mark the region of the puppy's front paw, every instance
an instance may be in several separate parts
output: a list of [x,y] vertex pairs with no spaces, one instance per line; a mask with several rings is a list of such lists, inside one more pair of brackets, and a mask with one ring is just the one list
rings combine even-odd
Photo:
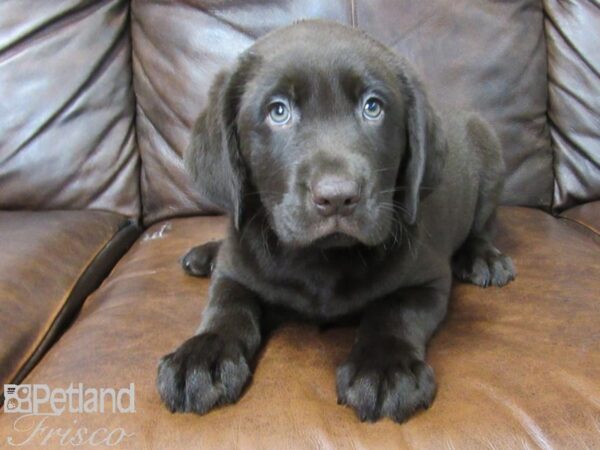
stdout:
[[436,386],[432,368],[423,361],[414,357],[410,347],[391,338],[388,342],[378,343],[371,345],[353,349],[347,361],[337,369],[337,385],[338,403],[353,406],[361,421],[375,421],[384,415],[398,422],[403,422],[419,410],[429,408],[435,398]]
[[484,247],[467,247],[459,250],[454,257],[452,266],[454,274],[459,280],[472,283],[481,287],[496,286],[503,286],[507,284],[516,277],[516,271],[511,258],[505,255],[493,246],[489,245]]
[[182,344],[176,351],[165,356],[161,360],[158,367],[157,387],[162,400],[172,412],[194,412],[202,414],[217,406],[237,401],[244,387],[251,375],[250,369],[241,345],[236,341],[207,333],[192,337]]

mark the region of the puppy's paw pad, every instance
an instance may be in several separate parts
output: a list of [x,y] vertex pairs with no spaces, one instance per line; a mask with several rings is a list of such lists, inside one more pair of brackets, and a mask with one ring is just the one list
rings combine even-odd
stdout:
[[433,370],[423,361],[412,357],[410,353],[382,354],[375,356],[362,352],[362,356],[353,351],[348,360],[337,369],[337,383],[338,403],[350,406],[354,409],[361,421],[375,421],[382,417],[386,416],[397,422],[404,422],[420,410],[429,408],[435,398],[436,386]]
[[163,357],[158,365],[157,387],[162,400],[171,412],[193,412],[202,414],[217,406],[235,402],[241,394],[243,388],[251,375],[250,369],[241,347],[237,342],[231,341],[212,334],[201,334],[191,338],[183,344],[174,352]]

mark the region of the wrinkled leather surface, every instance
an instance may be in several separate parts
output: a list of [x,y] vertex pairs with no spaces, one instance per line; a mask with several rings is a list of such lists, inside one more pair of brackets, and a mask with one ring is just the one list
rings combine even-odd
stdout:
[[[87,269],[101,276],[119,259],[119,252],[109,252],[108,259],[94,263],[98,256],[127,221],[124,217],[114,213],[85,211],[50,211],[46,212],[4,211],[0,213],[0,319],[0,385],[14,381],[25,375],[23,369],[32,365],[60,331],[59,323],[63,323],[67,313],[71,314],[83,301],[95,286],[88,282],[87,286],[78,286],[78,282]],[[77,287],[76,295],[71,295]]]
[[561,216],[569,219],[587,228],[600,237],[600,201],[595,201],[576,206],[565,211],[561,215]]
[[600,3],[596,0],[572,1],[544,0],[546,15],[545,24],[548,50],[549,108],[548,112],[551,122],[551,132],[555,154],[554,167],[556,177],[554,195],[554,208],[559,211],[583,202],[600,199]]
[[134,98],[131,86],[131,48],[129,36],[129,3],[124,0],[99,1],[70,0],[50,1],[22,0],[1,0],[0,8],[0,209],[104,209],[135,217],[139,212],[139,157],[134,145]]
[[[334,449],[381,448],[598,448],[600,444],[599,420],[600,376],[600,310],[597,304],[600,264],[600,247],[577,229],[538,210],[511,207],[500,210],[498,246],[513,257],[520,273],[516,281],[505,288],[482,289],[468,284],[455,286],[449,316],[430,346],[429,359],[437,374],[439,392],[433,407],[401,426],[386,420],[373,424],[361,424],[350,409],[336,405],[334,371],[352,346],[353,329],[341,328],[319,331],[312,326],[288,325],[278,330],[261,353],[254,378],[240,402],[202,416],[169,413],[160,403],[154,383],[158,358],[195,332],[205,302],[209,281],[185,276],[176,261],[191,246],[221,235],[226,226],[223,218],[188,218],[159,223],[144,233],[103,284],[86,303],[77,321],[24,382],[45,383],[56,387],[80,382],[87,386],[124,388],[135,382],[136,414],[77,415],[78,426],[120,428],[135,435],[122,443],[123,448],[257,448],[330,448]],[[11,433],[14,414],[0,415],[0,440]],[[49,427],[67,427],[75,417],[64,414],[45,421]]]
[[545,44],[541,0],[528,0],[523,2],[453,1],[416,2],[412,1],[303,1],[297,0],[256,2],[226,1],[133,1],[132,5],[132,29],[134,84],[138,101],[137,114],[138,139],[142,158],[142,191],[145,221],[149,223],[176,215],[213,211],[212,207],[195,194],[182,166],[181,155],[188,142],[190,129],[195,119],[206,104],[208,88],[215,74],[232,63],[237,55],[267,31],[302,18],[324,18],[358,26],[404,54],[419,68],[430,89],[433,102],[440,106],[476,109],[491,121],[499,133],[504,146],[509,172],[505,202],[549,206],[552,194],[551,150],[546,116],[547,96]]

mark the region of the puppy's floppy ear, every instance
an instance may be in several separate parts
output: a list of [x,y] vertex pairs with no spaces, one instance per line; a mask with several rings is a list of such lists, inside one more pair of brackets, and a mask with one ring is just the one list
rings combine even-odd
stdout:
[[246,54],[240,58],[233,71],[223,71],[218,74],[210,88],[208,104],[197,120],[193,129],[191,141],[184,154],[185,167],[192,176],[196,187],[204,198],[231,214],[237,229],[241,221],[243,192],[246,179],[245,165],[240,152],[237,129],[238,107],[253,66],[253,54]]
[[439,118],[431,106],[422,85],[413,69],[402,61],[399,74],[405,97],[406,107],[405,115],[407,138],[407,145],[397,182],[398,186],[404,188],[400,192],[400,198],[403,208],[402,214],[405,222],[412,225],[416,222],[420,199],[429,194],[440,183],[447,152],[447,143]]

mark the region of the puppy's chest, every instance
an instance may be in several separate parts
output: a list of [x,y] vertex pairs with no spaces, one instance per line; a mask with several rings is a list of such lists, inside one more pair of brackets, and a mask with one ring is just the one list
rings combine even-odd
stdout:
[[316,319],[330,319],[355,313],[359,311],[376,298],[386,295],[394,287],[387,283],[383,283],[378,273],[364,275],[353,273],[333,273],[315,271],[300,277],[266,279],[261,294],[265,302],[290,309],[303,316]]

